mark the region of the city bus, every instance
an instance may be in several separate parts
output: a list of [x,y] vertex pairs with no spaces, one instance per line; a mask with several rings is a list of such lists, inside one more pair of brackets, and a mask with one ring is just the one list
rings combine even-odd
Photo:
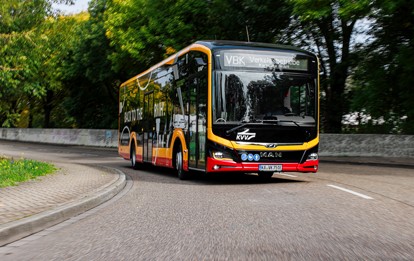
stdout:
[[232,172],[255,173],[261,178],[270,179],[275,172],[318,172],[319,118],[319,60],[313,53],[291,46],[261,43],[226,41],[198,41],[196,42],[127,81],[120,86],[119,95],[119,155],[126,160],[130,160],[133,168],[138,168],[145,163],[174,169],[180,179],[187,179],[196,171],[207,173],[224,173]]

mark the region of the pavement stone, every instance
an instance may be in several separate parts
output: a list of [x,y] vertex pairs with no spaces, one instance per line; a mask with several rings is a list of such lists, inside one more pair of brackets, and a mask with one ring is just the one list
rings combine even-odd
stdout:
[[88,193],[99,191],[106,186],[115,182],[118,178],[118,174],[113,171],[103,169],[99,170],[89,167],[70,164],[61,164],[54,164],[60,169],[57,173],[19,184],[18,186],[7,187],[0,190],[0,225],[27,217],[56,207],[74,201],[83,197]]
[[59,169],[56,173],[25,182],[15,186],[0,189],[0,246],[5,245],[63,221],[88,210],[104,202],[114,196],[122,189],[125,184],[125,175],[118,170],[100,167],[95,167],[69,163],[58,163],[54,162],[55,166]]

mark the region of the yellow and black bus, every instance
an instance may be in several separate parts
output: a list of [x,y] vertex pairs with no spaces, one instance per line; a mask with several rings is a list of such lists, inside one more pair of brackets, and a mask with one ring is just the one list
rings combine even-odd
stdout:
[[193,170],[209,173],[216,172],[234,172],[257,173],[260,177],[269,178],[276,172],[316,172],[318,168],[319,120],[319,63],[315,54],[290,46],[248,42],[218,41],[198,41],[122,84],[119,93],[119,155],[130,161],[134,169],[145,163],[176,169],[179,179],[187,179]]

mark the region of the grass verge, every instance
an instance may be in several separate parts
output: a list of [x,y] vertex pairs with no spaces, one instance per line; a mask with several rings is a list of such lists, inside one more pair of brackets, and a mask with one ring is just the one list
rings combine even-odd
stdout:
[[27,159],[22,159],[16,160],[3,157],[0,156],[0,188],[4,187],[13,186],[17,185],[18,183],[33,179],[37,177],[42,176],[53,173],[57,170],[56,167],[51,164]]

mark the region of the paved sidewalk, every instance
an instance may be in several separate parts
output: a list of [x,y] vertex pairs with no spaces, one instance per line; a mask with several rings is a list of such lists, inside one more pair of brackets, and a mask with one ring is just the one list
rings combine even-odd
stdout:
[[59,169],[57,173],[19,184],[18,186],[9,187],[0,189],[0,246],[4,245],[42,230],[86,211],[108,200],[117,194],[125,185],[125,175],[119,171],[112,169],[94,167],[70,163],[54,163]]

